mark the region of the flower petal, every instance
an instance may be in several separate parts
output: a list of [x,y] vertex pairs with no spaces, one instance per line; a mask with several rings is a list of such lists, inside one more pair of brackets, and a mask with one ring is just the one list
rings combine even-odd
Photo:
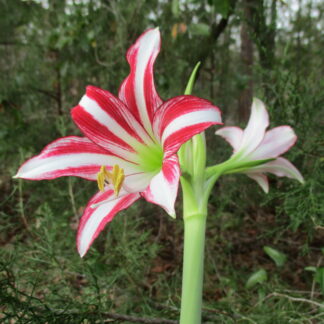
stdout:
[[161,171],[153,177],[149,186],[142,194],[145,199],[149,202],[156,204],[162,207],[171,217],[175,217],[175,211],[174,206],[178,190],[179,179],[180,175],[180,169],[178,159],[176,155],[172,155],[171,157],[164,159]]
[[[118,212],[127,208],[138,199],[141,197],[138,193],[127,194],[116,198],[112,189],[104,192],[99,192],[91,198],[84,212],[79,225],[77,237],[77,248],[80,255],[82,258],[84,256],[95,239],[103,229],[107,223],[111,221]],[[94,208],[92,207],[96,204],[98,205]],[[104,203],[100,204],[101,201],[105,201]]]
[[131,174],[125,177],[125,179],[123,184],[123,188],[127,193],[140,192],[145,191],[145,190],[148,186],[153,178],[154,174],[150,173],[141,172],[139,173]]
[[261,173],[245,172],[247,176],[256,181],[261,187],[265,193],[268,193],[269,191],[269,185],[267,176]]
[[131,111],[134,115],[142,124],[151,136],[152,134],[152,122],[154,113],[158,107],[162,104],[162,101],[158,95],[154,86],[153,67],[156,58],[160,50],[161,42],[160,33],[157,27],[154,29],[150,29],[143,33],[129,49],[127,53],[127,60],[130,66],[130,74],[123,82],[119,91],[119,97]]
[[138,166],[112,155],[108,155],[106,151],[89,140],[90,139],[74,136],[68,136],[56,140],[46,146],[40,154],[26,161],[20,168],[14,178],[21,178],[35,180],[52,179],[63,176],[75,176],[91,180],[96,180],[96,175],[102,165],[111,166],[117,164],[123,168],[127,174],[138,172]]
[[165,155],[167,157],[177,152],[181,145],[195,135],[203,131],[210,126],[216,124],[221,124],[221,114],[219,109],[208,101],[207,100],[187,95],[183,95],[168,100],[161,106],[154,116],[153,127],[156,137],[160,139],[164,149]]
[[287,160],[287,159],[279,157],[275,160],[253,168],[250,170],[253,172],[257,171],[258,173],[261,172],[263,173],[266,172],[272,173],[280,177],[286,177],[298,180],[299,182],[304,183],[304,180],[301,174],[294,165]]
[[260,144],[264,137],[265,131],[269,124],[269,117],[266,109],[262,101],[254,97],[251,111],[251,115],[247,126],[244,131],[239,152],[241,151],[240,158],[246,157],[250,153]]
[[233,148],[234,154],[240,147],[243,135],[243,131],[241,128],[232,126],[230,127],[224,127],[216,131],[215,134],[220,136],[224,138]]
[[71,112],[74,121],[86,136],[94,142],[110,152],[118,156],[131,161],[137,161],[137,155],[135,151],[136,146],[140,143],[152,143],[152,141],[146,132],[127,108],[124,103],[107,91],[92,86],[88,86],[85,94],[82,98],[78,106],[74,107]]
[[256,149],[249,157],[254,160],[260,160],[270,158],[275,158],[289,150],[295,143],[297,139],[297,137],[294,132],[292,128],[288,126],[280,126],[270,130],[265,134],[264,138],[260,144]]

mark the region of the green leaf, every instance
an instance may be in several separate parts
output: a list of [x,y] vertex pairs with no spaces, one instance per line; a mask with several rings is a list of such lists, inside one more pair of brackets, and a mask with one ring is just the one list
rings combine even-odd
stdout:
[[317,268],[313,266],[308,266],[303,269],[310,272],[316,272]]
[[281,267],[285,264],[287,257],[286,255],[279,251],[268,246],[264,246],[263,251],[275,262],[277,267]]
[[192,35],[201,36],[208,36],[210,33],[210,26],[204,23],[198,23],[196,24],[191,24],[189,28],[189,29],[192,34]]
[[201,62],[198,62],[195,66],[189,78],[186,88],[184,92],[185,95],[191,95],[194,83],[195,83],[197,73],[199,68],[201,64]]
[[264,269],[260,269],[252,274],[247,281],[245,287],[248,289],[252,288],[258,284],[262,284],[263,283],[267,280],[267,273]]
[[320,267],[316,269],[315,280],[318,284],[319,283],[322,294],[324,295],[324,267]]

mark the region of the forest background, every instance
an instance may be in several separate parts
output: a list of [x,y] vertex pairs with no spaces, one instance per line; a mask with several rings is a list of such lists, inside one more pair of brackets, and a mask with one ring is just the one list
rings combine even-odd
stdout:
[[[177,203],[178,217],[174,222],[161,209],[142,200],[118,215],[100,236],[85,258],[81,260],[74,245],[78,218],[97,185],[80,179],[68,178],[36,182],[11,179],[21,163],[39,152],[47,144],[58,137],[79,133],[70,117],[70,109],[77,104],[89,83],[116,93],[129,68],[124,56],[127,49],[146,28],[159,26],[162,36],[162,50],[156,63],[155,76],[158,91],[164,99],[182,94],[192,69],[199,60],[202,64],[193,94],[209,99],[222,110],[225,124],[244,126],[247,122],[252,96],[262,99],[268,107],[272,127],[287,124],[294,128],[299,140],[286,156],[300,169],[307,183],[303,185],[289,179],[271,177],[271,190],[267,195],[251,180],[244,176],[234,175],[221,178],[210,200],[205,257],[204,323],[324,323],[324,265],[323,149],[324,65],[324,2],[312,0],[148,0],[58,0],[36,1],[0,0],[0,246],[0,323],[176,323],[179,314],[183,239],[183,224],[181,216],[181,203]],[[207,134],[210,163],[225,161],[230,155],[232,149],[211,129]]]

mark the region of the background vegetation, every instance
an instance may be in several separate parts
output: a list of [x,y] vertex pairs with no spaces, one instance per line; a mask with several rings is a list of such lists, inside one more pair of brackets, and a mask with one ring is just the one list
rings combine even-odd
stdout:
[[[304,187],[289,179],[271,178],[271,192],[265,196],[254,182],[243,176],[229,176],[221,178],[210,202],[207,236],[204,296],[204,323],[323,323],[324,266],[323,181],[322,165],[324,86],[324,3],[316,0],[136,0],[40,0],[36,1],[0,0],[0,217],[0,321],[4,323],[174,323],[179,315],[182,257],[182,225],[180,203],[176,222],[172,220],[158,207],[140,201],[126,211],[119,214],[100,236],[85,258],[80,260],[75,247],[75,237],[78,220],[87,201],[96,189],[96,184],[79,179],[69,178],[36,182],[15,180],[11,178],[24,160],[40,151],[46,144],[60,136],[79,133],[71,121],[69,111],[79,100],[89,83],[117,93],[119,85],[129,71],[124,55],[130,44],[148,27],[159,26],[163,37],[162,51],[156,64],[155,77],[159,93],[164,99],[181,94],[192,68],[199,59],[203,63],[193,94],[209,99],[222,109],[226,124],[246,123],[252,94],[265,101],[270,111],[272,126],[290,124],[300,136],[297,145],[286,155],[301,171],[306,180]],[[230,148],[210,130],[208,134],[210,162],[222,161],[231,154]]]

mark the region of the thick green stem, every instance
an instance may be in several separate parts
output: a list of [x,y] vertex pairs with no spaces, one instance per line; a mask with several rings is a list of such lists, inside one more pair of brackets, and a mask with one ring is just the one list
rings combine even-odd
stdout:
[[[208,198],[202,199],[204,191],[205,182],[206,152],[206,146],[204,134],[197,134],[181,148],[178,154],[182,172],[181,181],[183,193],[184,234],[183,274],[182,288],[181,307],[180,324],[197,324],[201,323],[202,292],[203,284],[203,273],[205,232],[207,212],[207,202]],[[198,63],[194,69],[191,75],[184,94],[191,94],[194,82],[200,63]]]
[[200,213],[202,214],[190,215],[188,218],[188,215],[184,214],[184,253],[183,266],[182,289],[180,324],[197,324],[201,323],[202,292],[203,284],[204,245],[205,241],[206,214]]

